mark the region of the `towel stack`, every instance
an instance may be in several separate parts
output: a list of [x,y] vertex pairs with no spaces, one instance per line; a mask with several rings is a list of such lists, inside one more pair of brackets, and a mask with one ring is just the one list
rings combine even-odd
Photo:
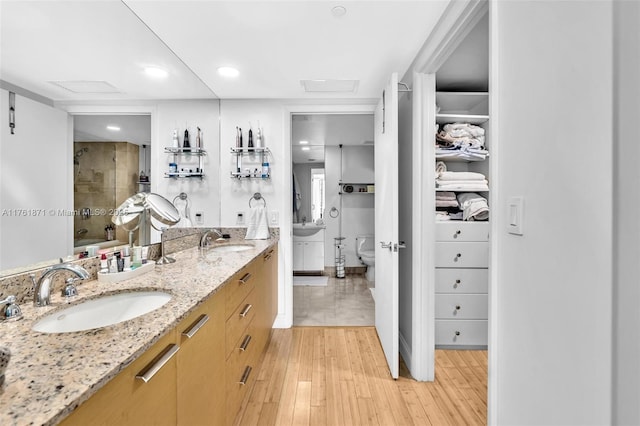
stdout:
[[440,207],[441,208],[458,208],[459,204],[455,192],[436,192],[436,208]]
[[446,159],[447,158],[458,158],[473,161],[482,161],[489,155],[488,151],[484,149],[485,135],[484,128],[467,123],[444,124],[443,129],[436,134],[436,158]]
[[466,221],[485,221],[489,219],[489,209],[487,201],[485,198],[476,193],[470,192],[458,194],[457,198],[462,210],[462,219]]
[[439,174],[436,180],[436,185],[438,189],[455,190],[464,190],[487,191],[489,190],[488,186],[488,182],[483,174],[474,172],[454,172],[446,171]]

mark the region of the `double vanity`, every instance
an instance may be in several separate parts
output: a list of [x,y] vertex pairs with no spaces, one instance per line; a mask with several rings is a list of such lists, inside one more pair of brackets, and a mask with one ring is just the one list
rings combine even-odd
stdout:
[[22,304],[23,319],[0,323],[1,343],[10,348],[12,356],[0,394],[0,425],[40,424],[47,425],[122,424],[198,424],[229,425],[233,423],[255,379],[261,357],[269,341],[271,328],[277,312],[277,238],[231,244],[220,244],[203,251],[196,247],[174,253],[175,263],[157,266],[143,275],[117,283],[93,280],[78,286],[79,295],[68,306],[57,292],[48,307],[35,307],[30,303]]

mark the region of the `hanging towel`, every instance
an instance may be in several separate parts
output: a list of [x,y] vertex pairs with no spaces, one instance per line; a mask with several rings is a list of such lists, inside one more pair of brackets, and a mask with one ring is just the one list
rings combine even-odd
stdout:
[[259,206],[251,207],[248,225],[246,234],[245,239],[249,240],[268,239],[270,236],[267,219],[267,212],[264,206]]

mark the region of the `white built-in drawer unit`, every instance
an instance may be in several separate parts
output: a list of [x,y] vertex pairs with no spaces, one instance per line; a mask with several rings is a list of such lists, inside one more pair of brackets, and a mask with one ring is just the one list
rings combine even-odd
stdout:
[[436,224],[435,283],[435,345],[441,348],[472,348],[487,347],[488,294],[489,223],[485,222],[445,222]]
[[436,320],[435,339],[435,344],[440,347],[482,347],[487,345],[488,337],[488,320]]

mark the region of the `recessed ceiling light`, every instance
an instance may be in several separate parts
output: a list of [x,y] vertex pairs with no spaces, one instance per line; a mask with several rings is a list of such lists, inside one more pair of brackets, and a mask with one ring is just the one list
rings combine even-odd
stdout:
[[309,151],[310,149],[310,147],[304,146],[306,147],[301,147],[301,150],[304,151]]
[[306,140],[302,140],[298,142],[300,143],[298,144],[305,145],[309,144],[310,143]]
[[340,17],[344,16],[347,12],[346,8],[342,6],[336,6],[331,9],[331,14],[335,17]]
[[219,67],[217,70],[220,75],[224,77],[236,77],[240,74],[239,73],[238,69],[228,66],[222,66],[224,67]]
[[120,131],[121,129],[120,127],[113,125],[110,125],[106,126],[107,129],[111,131]]
[[165,70],[161,68],[155,67],[146,67],[144,70],[147,75],[154,78],[165,78],[168,76],[168,72]]

